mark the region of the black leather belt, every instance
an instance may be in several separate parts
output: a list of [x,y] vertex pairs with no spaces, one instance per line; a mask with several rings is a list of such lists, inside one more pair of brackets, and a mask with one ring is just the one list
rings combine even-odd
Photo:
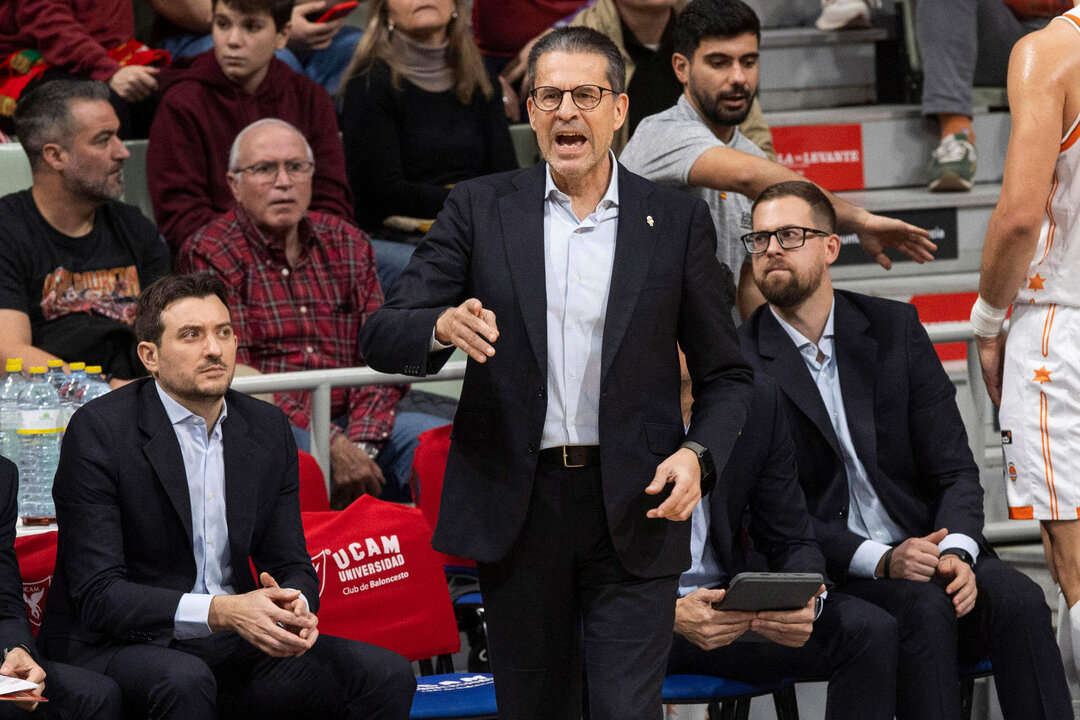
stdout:
[[599,465],[600,461],[599,445],[567,445],[543,449],[539,453],[538,457],[540,461],[550,464],[560,465],[569,468],[578,468]]

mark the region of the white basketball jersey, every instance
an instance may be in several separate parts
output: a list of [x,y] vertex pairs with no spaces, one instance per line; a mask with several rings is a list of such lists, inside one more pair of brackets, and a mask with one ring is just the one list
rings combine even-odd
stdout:
[[[1077,274],[1080,269],[1080,141],[1080,116],[1078,116],[1062,140],[1046,204],[1038,244],[1026,279],[1017,296],[1016,303],[1043,304],[1055,303],[1080,308],[1080,281]],[[1067,22],[1080,34],[1080,8],[1075,8],[1054,19]]]

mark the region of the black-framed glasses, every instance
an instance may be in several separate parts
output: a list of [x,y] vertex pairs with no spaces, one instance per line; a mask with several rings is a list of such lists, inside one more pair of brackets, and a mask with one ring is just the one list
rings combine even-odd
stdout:
[[291,180],[297,181],[311,174],[314,169],[314,163],[310,161],[286,161],[282,163],[265,161],[251,165],[232,171],[237,174],[249,173],[255,181],[264,184],[268,184],[275,181],[282,167]]
[[831,233],[811,228],[796,226],[786,226],[770,231],[756,231],[742,235],[741,239],[747,251],[752,254],[760,254],[767,251],[771,238],[775,236],[781,248],[790,250],[804,246],[807,235],[816,235],[827,236]]
[[564,90],[551,86],[541,86],[530,90],[530,96],[538,109],[547,112],[554,111],[560,107],[565,93],[570,93],[573,103],[581,110],[593,110],[600,104],[604,92],[616,94],[614,90],[591,84],[587,84]]

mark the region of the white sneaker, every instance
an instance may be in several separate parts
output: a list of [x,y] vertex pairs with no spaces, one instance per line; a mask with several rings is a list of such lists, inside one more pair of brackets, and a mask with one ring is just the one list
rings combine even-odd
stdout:
[[830,31],[844,29],[870,27],[871,6],[880,7],[880,0],[822,0],[822,12],[815,24],[820,31]]

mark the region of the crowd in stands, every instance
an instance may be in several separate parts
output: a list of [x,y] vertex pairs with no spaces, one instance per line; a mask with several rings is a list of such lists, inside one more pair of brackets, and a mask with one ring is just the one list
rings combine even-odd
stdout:
[[[997,558],[983,534],[982,490],[952,388],[913,309],[833,289],[829,274],[843,233],[854,233],[869,256],[888,269],[887,247],[923,263],[936,249],[923,229],[857,207],[779,165],[759,99],[762,30],[756,13],[741,0],[366,0],[364,28],[331,16],[332,0],[151,0],[153,37],[137,38],[132,0],[19,0],[0,5],[0,130],[20,142],[31,166],[32,186],[0,198],[0,358],[22,358],[26,366],[78,359],[103,367],[115,392],[77,412],[67,432],[54,488],[62,539],[39,652],[13,594],[16,470],[0,461],[0,621],[1,673],[50,684],[38,714],[77,717],[196,717],[233,712],[383,718],[406,718],[414,683],[403,659],[386,650],[317,633],[318,585],[308,561],[295,495],[295,451],[311,449],[311,392],[279,392],[271,399],[281,412],[227,389],[233,375],[376,366],[418,376],[435,370],[457,344],[489,380],[498,337],[492,308],[462,303],[481,285],[509,288],[507,250],[465,246],[465,227],[495,227],[509,185],[525,177],[544,190],[544,230],[583,223],[610,238],[640,175],[681,199],[698,235],[715,233],[715,263],[708,257],[709,299],[743,321],[738,331],[724,318],[748,415],[729,457],[711,469],[717,487],[692,510],[690,568],[679,578],[668,672],[708,673],[750,681],[829,677],[827,718],[959,718],[958,662],[991,658],[1005,717],[1065,717],[1072,706],[1047,607],[1036,584]],[[924,65],[922,113],[937,120],[942,140],[930,159],[930,191],[971,190],[976,164],[972,87],[1005,84],[1010,48],[1055,15],[1005,0],[921,1],[916,28]],[[408,503],[413,455],[422,433],[449,422],[405,384],[333,389],[329,471],[335,510],[364,494]],[[530,123],[544,159],[594,142],[615,171],[584,217],[548,172],[519,175],[510,124]],[[758,569],[821,574],[825,583],[802,609],[761,614],[715,609],[736,573]],[[543,54],[603,57],[608,86],[536,84]],[[122,200],[128,138],[148,138],[146,174],[154,219]],[[877,0],[822,0],[821,31],[870,25]],[[402,351],[391,321],[435,307],[443,313]],[[693,421],[689,372],[702,358],[691,349],[683,359],[685,428]],[[446,321],[489,335],[466,347],[444,332]],[[244,514],[223,494],[228,473],[243,477]],[[473,252],[498,266],[495,280],[472,271]],[[611,96],[612,121],[580,120]],[[498,307],[502,328],[526,329],[509,307]],[[543,404],[556,392],[512,376]],[[641,279],[657,298],[671,274]],[[576,334],[546,344],[572,356]],[[521,700],[507,683],[498,693],[506,708]],[[588,372],[601,398],[599,356]],[[570,321],[569,300],[548,321]],[[540,299],[566,287],[532,286]],[[138,482],[156,473],[165,490]],[[587,63],[559,77],[583,77]],[[747,632],[766,642],[735,642]]]

